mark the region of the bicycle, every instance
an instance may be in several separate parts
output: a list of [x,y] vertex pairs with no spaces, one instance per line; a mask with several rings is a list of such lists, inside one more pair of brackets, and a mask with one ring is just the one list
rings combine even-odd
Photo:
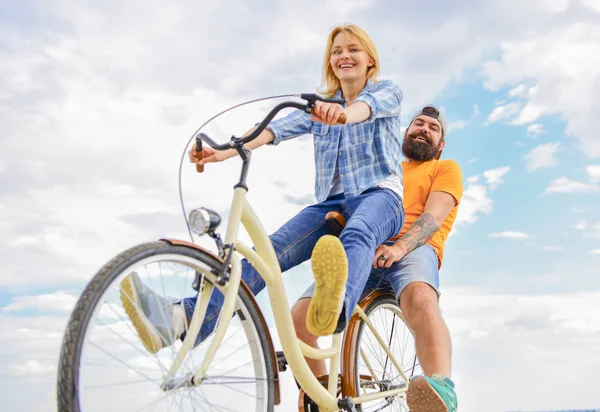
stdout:
[[[102,267],[85,288],[70,317],[62,343],[58,370],[57,399],[59,411],[89,411],[114,400],[114,405],[104,409],[125,410],[163,410],[167,409],[225,411],[243,410],[272,411],[280,402],[279,374],[289,365],[300,387],[299,409],[309,411],[327,411],[408,410],[404,398],[411,377],[422,373],[416,357],[413,338],[391,291],[378,289],[367,293],[358,304],[344,333],[333,335],[331,348],[315,349],[297,339],[279,265],[268,235],[246,198],[251,152],[243,146],[254,139],[283,108],[294,108],[311,112],[317,101],[341,103],[312,94],[292,95],[306,102],[286,101],[275,106],[252,133],[240,138],[233,136],[228,143],[219,144],[200,131],[208,122],[193,134],[199,153],[203,142],[217,150],[235,149],[242,160],[242,170],[234,191],[224,240],[216,231],[221,220],[217,213],[204,208],[190,210],[188,229],[198,235],[208,234],[216,243],[218,255],[192,242],[169,239],[138,245],[119,254]],[[119,301],[124,295],[119,283],[134,272],[155,289],[160,288],[163,295],[185,296],[185,286],[191,284],[199,296],[192,317],[186,324],[185,338],[153,355],[145,350],[127,318]],[[241,279],[241,259],[240,254],[257,268],[265,282],[283,351],[276,353],[267,323],[248,286]],[[223,293],[224,301],[215,330],[202,344],[195,345],[212,293]],[[311,372],[303,356],[329,360],[329,375],[317,378]],[[248,231],[254,249],[238,240],[240,224]],[[342,229],[343,221],[328,216],[328,222]],[[224,393],[227,389],[242,399],[234,399]]]

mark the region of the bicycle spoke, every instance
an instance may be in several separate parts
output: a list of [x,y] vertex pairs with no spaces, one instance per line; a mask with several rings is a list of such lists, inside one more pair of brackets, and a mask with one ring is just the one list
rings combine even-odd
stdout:
[[[232,387],[229,385],[223,384],[223,386],[241,394],[245,395],[252,398],[256,399],[258,398],[254,395],[248,393],[239,389]],[[258,399],[263,399],[259,397]]]
[[[145,380],[141,380],[137,381],[133,381],[119,382],[107,384],[93,385],[89,385],[85,387],[88,389],[94,389],[105,388],[114,386],[133,385],[142,383],[146,383],[149,381]],[[159,384],[160,380],[158,378],[157,380],[153,380],[154,383]]]
[[[96,363],[87,361],[82,365],[88,366],[104,368],[117,368],[121,369],[126,368],[124,369],[128,369],[130,368],[123,366],[125,365],[117,364],[106,364]],[[137,369],[141,371],[152,372],[156,372],[156,369],[144,368],[142,368],[138,367]]]
[[[262,379],[258,378],[249,378],[238,376],[232,376],[216,375],[212,375],[207,377],[205,381],[204,380],[203,385],[212,384],[214,384],[209,382],[212,379],[222,379],[227,378],[231,379],[235,379],[239,382],[234,382],[237,383],[250,383],[260,381],[264,381],[268,380],[263,378]],[[228,382],[231,383],[235,383],[233,382]]]
[[205,400],[209,406],[213,406],[220,410],[230,411],[233,412],[238,412],[236,411],[223,406],[217,405],[213,403],[207,401],[205,396],[204,393],[200,387],[200,390]]
[[237,353],[241,350],[250,345],[248,344],[247,344],[241,347],[229,354],[225,356],[217,362],[216,362],[210,365],[214,368],[215,368],[226,360],[227,360],[232,356]]
[[99,346],[92,342],[88,342],[88,343],[115,360],[121,363],[129,369],[137,373],[151,382],[154,382],[154,379],[151,378],[141,372],[124,361],[111,354]]
[[[393,354],[392,346],[391,343],[392,343],[394,327],[395,323],[395,316],[393,316],[392,319],[391,332],[389,332],[389,336],[388,347]],[[387,357],[386,356],[384,368],[384,374],[387,367],[389,358]]]
[[135,412],[141,412],[147,410],[152,406],[161,401],[165,400],[169,395],[170,394],[164,393],[166,394],[162,394],[162,396],[152,401],[141,408],[136,410]]
[[223,375],[227,375],[229,373],[240,369],[254,362],[256,360],[252,359],[254,360],[249,361],[246,363],[235,368],[231,369],[226,372],[223,373]]
[[[381,357],[381,348],[378,342],[377,343],[376,345],[373,345],[370,334],[369,335],[368,333],[367,338],[371,344],[370,348],[368,345],[369,350],[373,355],[380,365],[383,363]],[[378,347],[379,349],[379,353],[375,353],[375,347]]]
[[[125,338],[111,327],[98,319],[96,321],[109,330],[130,346],[140,353],[145,357],[148,357],[148,352],[146,352],[142,351],[139,347],[135,345]],[[166,373],[167,371],[166,369],[156,354],[154,354],[154,357],[158,366]]]

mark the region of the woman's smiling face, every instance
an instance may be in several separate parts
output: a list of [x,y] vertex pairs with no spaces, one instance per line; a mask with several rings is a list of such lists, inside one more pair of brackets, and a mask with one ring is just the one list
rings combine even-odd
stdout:
[[342,81],[350,81],[357,80],[362,78],[366,79],[366,74],[368,69],[372,63],[369,56],[361,45],[359,39],[355,36],[341,31],[335,38],[331,49],[330,64],[335,76]]

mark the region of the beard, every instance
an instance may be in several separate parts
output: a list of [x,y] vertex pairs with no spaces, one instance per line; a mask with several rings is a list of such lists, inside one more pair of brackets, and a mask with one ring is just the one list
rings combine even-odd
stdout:
[[[436,158],[440,151],[440,145],[442,140],[435,146],[427,134],[418,132],[405,136],[402,146],[402,154],[409,159],[416,161],[427,161]],[[415,140],[415,138],[420,136],[427,141],[425,142]]]

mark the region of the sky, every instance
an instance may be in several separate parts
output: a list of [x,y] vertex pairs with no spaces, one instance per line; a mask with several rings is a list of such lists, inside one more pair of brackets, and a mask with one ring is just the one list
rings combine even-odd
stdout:
[[[381,78],[393,79],[403,90],[402,124],[405,128],[415,107],[431,102],[444,109],[450,124],[443,158],[456,160],[461,166],[465,188],[456,224],[447,243],[441,274],[441,307],[453,339],[453,378],[457,385],[460,411],[529,411],[600,408],[600,396],[596,388],[600,351],[600,139],[600,0],[548,0],[540,2],[510,0],[420,1],[376,0],[288,1],[256,0],[149,2],[28,0],[0,3],[0,346],[0,395],[9,410],[46,411],[55,407],[54,389],[58,352],[67,318],[86,282],[113,256],[135,244],[167,237],[189,239],[178,198],[178,165],[192,133],[214,114],[235,104],[266,96],[315,91],[318,87],[326,36],[332,27],[345,21],[360,25],[372,36],[381,57]],[[247,196],[270,233],[315,199],[312,136],[307,136],[254,152]],[[190,164],[183,164],[182,185],[186,206],[205,206],[226,214],[241,162],[235,158],[197,175]],[[274,103],[265,101],[227,114],[211,125],[210,134],[222,142],[258,121]],[[302,265],[284,276],[289,299],[296,299],[311,282],[309,266]],[[281,411],[294,410],[296,389],[287,372]],[[196,239],[202,245],[212,247],[206,239]],[[268,313],[264,296],[257,297]]]

